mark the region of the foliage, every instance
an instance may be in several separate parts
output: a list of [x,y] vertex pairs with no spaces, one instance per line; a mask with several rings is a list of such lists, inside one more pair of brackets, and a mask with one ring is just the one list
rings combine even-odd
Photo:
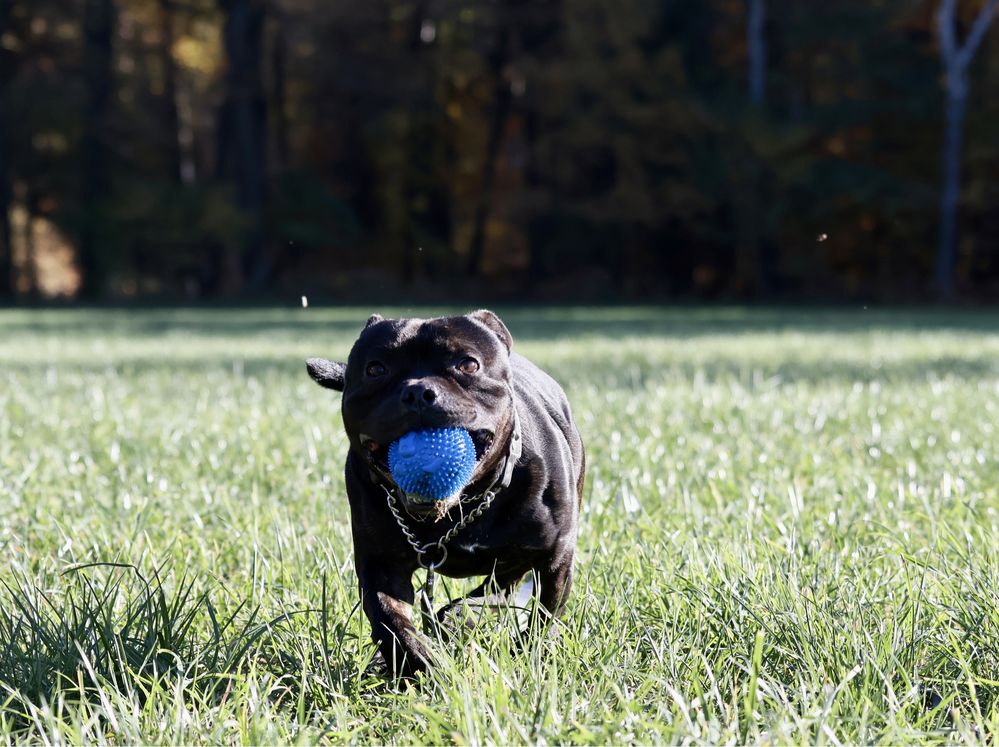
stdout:
[[[745,1],[496,0],[491,3],[283,0],[12,0],[1,7],[0,213],[53,223],[77,254],[86,292],[97,297],[143,294],[213,296],[293,290],[343,299],[380,293],[515,297],[741,297],[919,299],[931,292],[942,135],[940,73],[931,2],[846,0],[824,5],[767,0],[765,96],[761,106],[749,104]],[[961,293],[988,298],[999,282],[995,130],[999,53],[993,32],[973,62],[956,276]],[[9,268],[19,293],[38,286],[29,254],[47,252],[13,229],[10,253],[0,246],[0,279]],[[113,5],[108,36],[84,34],[87,7]],[[964,2],[959,26],[975,18],[976,3]],[[113,60],[105,77],[88,60]]]
[[553,743],[778,742],[991,743],[999,726],[999,554],[995,411],[999,339],[995,314],[898,312],[677,311],[654,308],[503,309],[520,350],[548,368],[566,386],[588,447],[588,481],[579,547],[578,581],[557,639],[530,637],[513,653],[511,620],[498,619],[442,645],[444,665],[418,688],[396,688],[366,670],[372,650],[356,598],[342,466],[346,446],[337,396],[309,382],[302,361],[308,354],[343,355],[371,309],[0,313],[0,734],[9,739],[69,743]]

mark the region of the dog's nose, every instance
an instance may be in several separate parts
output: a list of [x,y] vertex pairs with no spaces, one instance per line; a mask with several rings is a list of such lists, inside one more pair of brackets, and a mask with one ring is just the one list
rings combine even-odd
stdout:
[[413,410],[417,410],[426,405],[433,404],[438,398],[438,393],[433,387],[421,381],[408,384],[403,388],[401,398],[402,404],[407,408]]

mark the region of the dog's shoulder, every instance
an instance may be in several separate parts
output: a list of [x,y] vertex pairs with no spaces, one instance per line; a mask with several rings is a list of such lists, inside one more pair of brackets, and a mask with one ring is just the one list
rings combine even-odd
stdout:
[[548,418],[562,432],[571,443],[578,439],[569,401],[563,389],[554,378],[527,358],[517,353],[511,353],[511,360],[514,390],[520,409],[526,408],[532,416]]
[[542,401],[547,405],[554,405],[557,409],[562,410],[568,405],[568,400],[562,388],[555,379],[529,359],[515,352],[510,355],[512,373],[515,392],[519,395],[530,395],[532,399],[536,398]]

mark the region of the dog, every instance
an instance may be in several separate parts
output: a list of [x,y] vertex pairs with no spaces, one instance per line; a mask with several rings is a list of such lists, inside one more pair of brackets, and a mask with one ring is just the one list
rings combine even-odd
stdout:
[[[487,576],[486,580],[469,594],[467,600],[510,596],[529,572],[545,618],[559,615],[570,593],[585,473],[584,447],[564,391],[548,374],[512,349],[513,339],[505,324],[492,311],[482,310],[465,315],[427,319],[370,317],[344,363],[313,357],[306,362],[309,375],[321,386],[342,392],[342,417],[349,444],[345,473],[359,592],[373,638],[387,666],[396,676],[411,677],[433,664],[429,641],[416,630],[413,618],[413,573],[421,567],[453,577]],[[429,502],[403,492],[392,479],[388,464],[389,445],[412,430],[460,426],[471,434],[477,461],[470,481],[460,493],[445,500]],[[461,602],[455,599],[438,617]]]

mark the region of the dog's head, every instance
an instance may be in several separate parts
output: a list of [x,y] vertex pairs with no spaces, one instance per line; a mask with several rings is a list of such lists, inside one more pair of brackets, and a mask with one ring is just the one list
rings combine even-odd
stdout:
[[[506,441],[513,428],[513,416],[510,359],[512,339],[508,329],[494,313],[484,310],[461,316],[426,319],[384,319],[377,315],[370,317],[344,364],[317,358],[307,360],[308,373],[319,385],[343,392],[342,415],[352,450],[381,473],[388,474],[388,446],[408,432],[425,428],[462,427],[470,433],[476,449],[477,462],[472,482],[489,473],[504,455],[495,445]],[[407,497],[407,510],[418,515],[447,509],[451,506],[418,504]]]

